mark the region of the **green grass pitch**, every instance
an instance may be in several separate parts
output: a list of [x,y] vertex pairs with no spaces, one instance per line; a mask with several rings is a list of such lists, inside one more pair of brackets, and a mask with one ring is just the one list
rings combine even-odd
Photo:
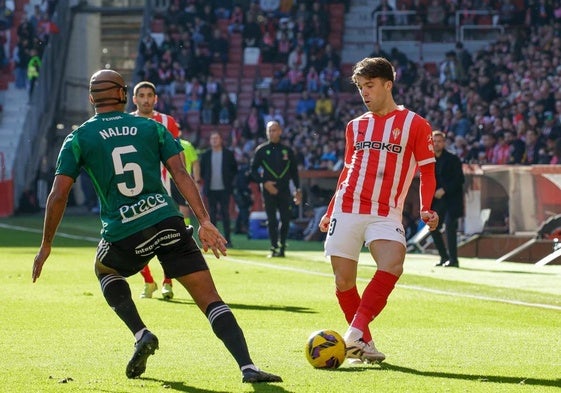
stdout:
[[[228,257],[217,260],[209,253],[207,257],[220,294],[231,307],[244,331],[255,363],[265,370],[282,375],[284,383],[244,385],[235,362],[211,330],[207,320],[180,285],[174,284],[175,298],[171,301],[160,300],[158,291],[153,299],[138,299],[143,286],[140,274],[129,279],[137,307],[148,326],[160,339],[160,349],[148,361],[147,370],[140,379],[128,380],[124,371],[133,350],[134,338],[105,302],[93,272],[93,260],[100,227],[97,217],[68,216],[63,219],[52,253],[37,283],[31,283],[31,270],[34,256],[39,246],[42,217],[36,216],[0,219],[0,387],[0,392],[21,393],[99,392],[116,393],[186,392],[195,393],[255,392],[259,393],[456,392],[559,392],[561,385],[561,266],[537,266],[477,259],[460,259],[461,269],[433,268],[437,256],[408,254],[404,273],[382,314],[371,325],[376,345],[388,358],[380,365],[342,365],[338,370],[316,370],[307,363],[303,347],[310,333],[319,329],[332,329],[344,334],[346,323],[335,299],[331,269],[323,255],[321,243],[290,241],[286,259],[267,259],[267,242],[236,236]],[[376,268],[365,252],[359,266],[359,287],[363,289]],[[162,273],[156,260],[150,264],[155,278],[160,282]]]

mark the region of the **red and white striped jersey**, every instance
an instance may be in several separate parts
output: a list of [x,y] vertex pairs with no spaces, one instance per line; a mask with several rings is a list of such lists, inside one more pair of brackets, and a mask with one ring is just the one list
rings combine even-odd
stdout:
[[153,111],[153,114],[152,119],[162,124],[170,131],[174,138],[178,138],[179,136],[179,130],[178,125],[176,121],[172,116],[155,111]]
[[432,139],[432,130],[429,124],[423,117],[399,105],[396,110],[382,117],[369,112],[352,120],[347,124],[346,133],[345,167],[340,176],[335,194],[327,212],[329,216],[334,212],[377,215],[386,217],[391,216],[401,220],[404,201],[413,178],[418,167],[435,162]]

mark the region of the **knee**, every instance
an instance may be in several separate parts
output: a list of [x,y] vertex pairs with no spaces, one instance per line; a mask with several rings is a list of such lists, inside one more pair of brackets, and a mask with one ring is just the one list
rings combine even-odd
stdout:
[[337,289],[342,292],[351,289],[355,286],[356,286],[356,281],[354,278],[341,275],[336,275],[335,278],[335,284]]

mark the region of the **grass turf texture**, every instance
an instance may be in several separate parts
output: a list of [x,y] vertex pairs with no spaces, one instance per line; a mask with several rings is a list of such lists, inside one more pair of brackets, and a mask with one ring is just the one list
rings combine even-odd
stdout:
[[[254,360],[259,367],[282,376],[285,383],[248,385],[241,383],[241,376],[233,359],[212,332],[207,321],[182,287],[175,283],[173,301],[162,301],[156,291],[154,299],[137,299],[143,285],[140,274],[129,279],[136,303],[145,322],[160,339],[160,349],[149,359],[146,373],[140,379],[130,380],[124,376],[125,366],[132,354],[134,338],[106,304],[93,273],[92,262],[100,225],[95,217],[65,216],[51,255],[37,283],[31,284],[31,266],[40,241],[42,218],[37,216],[0,219],[0,278],[3,300],[0,304],[1,348],[0,391],[13,392],[214,392],[273,392],[316,393],[381,391],[386,392],[558,392],[561,385],[561,284],[561,266],[535,266],[474,259],[461,259],[461,269],[433,268],[436,256],[408,255],[404,274],[390,298],[388,306],[372,325],[376,346],[388,356],[382,365],[368,366],[344,365],[336,370],[315,370],[307,362],[302,351],[310,332],[323,328],[344,332],[346,324],[335,300],[331,268],[321,253],[322,244],[291,241],[285,259],[267,259],[268,241],[249,240],[237,235],[227,258],[217,260],[209,254],[207,258],[220,293],[233,310],[245,333]],[[359,270],[359,285],[362,289],[375,270],[370,258],[364,253]],[[156,260],[151,265],[155,277],[160,282],[162,274]]]

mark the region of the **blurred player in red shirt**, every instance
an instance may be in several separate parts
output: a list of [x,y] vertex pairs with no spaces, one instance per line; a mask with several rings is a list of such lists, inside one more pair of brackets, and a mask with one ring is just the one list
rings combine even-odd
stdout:
[[[162,124],[168,129],[175,139],[178,139],[180,135],[179,127],[176,121],[172,116],[158,112],[154,108],[158,100],[155,85],[148,81],[143,81],[136,84],[133,91],[133,101],[137,108],[132,114],[138,116],[150,118]],[[157,286],[152,275],[148,263],[140,272],[144,279],[145,284],[144,289],[140,296],[142,298],[151,298],[154,291],[157,291]],[[161,293],[164,299],[173,299],[172,279],[164,276]],[[162,182],[169,195],[172,195],[176,200],[176,195],[174,195],[171,178],[165,167],[162,166]]]

